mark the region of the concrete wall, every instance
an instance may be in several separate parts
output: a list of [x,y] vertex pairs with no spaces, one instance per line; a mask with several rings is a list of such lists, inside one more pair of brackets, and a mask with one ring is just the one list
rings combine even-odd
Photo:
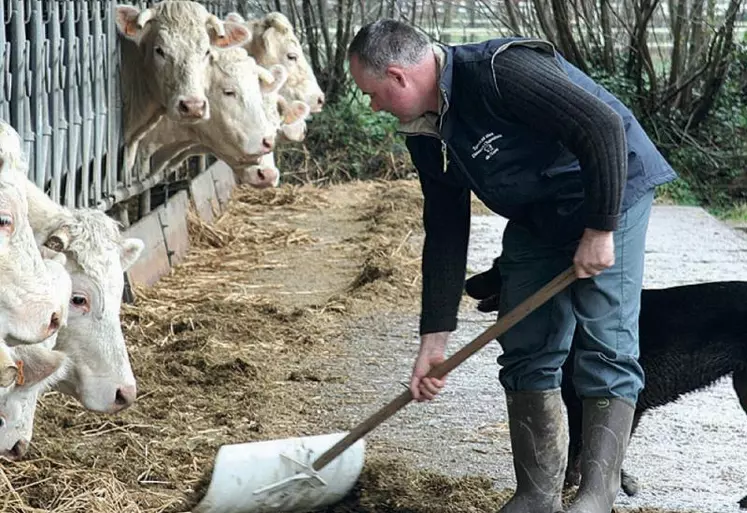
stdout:
[[205,222],[212,223],[226,208],[235,184],[232,171],[224,162],[218,161],[192,180],[189,189],[181,191],[127,229],[125,233],[125,237],[136,237],[142,239],[145,244],[143,255],[128,271],[127,279],[130,284],[152,285],[161,277],[169,273],[171,268],[182,260],[189,249],[189,236],[187,222],[187,214],[190,206],[194,206],[196,212]]

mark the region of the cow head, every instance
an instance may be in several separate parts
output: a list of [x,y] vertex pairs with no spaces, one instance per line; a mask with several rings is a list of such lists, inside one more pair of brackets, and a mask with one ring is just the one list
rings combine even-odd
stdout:
[[[300,42],[294,33],[292,25],[284,15],[278,12],[268,13],[263,19],[248,21],[247,25],[251,31],[251,40],[246,47],[251,55],[255,58],[260,65],[267,67],[278,64],[282,65],[288,70],[288,78],[279,93],[289,100],[299,100],[309,104],[312,113],[320,112],[324,104],[325,97],[304,54]],[[232,14],[229,19],[236,20],[236,15]]]
[[74,209],[59,220],[59,226],[48,235],[44,244],[48,250],[63,253],[67,256],[66,268],[72,279],[72,292],[69,297],[69,316],[67,326],[59,332],[55,348],[67,355],[71,364],[54,388],[77,399],[89,410],[113,413],[132,405],[136,396],[136,384],[120,324],[120,313],[124,282],[123,273],[137,260],[144,247],[142,240],[132,238],[122,239],[116,222],[104,213],[94,209]]
[[212,120],[190,128],[197,140],[222,158],[240,162],[255,158],[272,150],[275,143],[276,131],[277,127],[268,116],[262,99],[265,95],[275,93],[281,86],[285,77],[285,70],[280,78],[276,70],[269,71],[257,65],[255,60],[247,54],[243,48],[232,48],[215,52],[212,58],[209,97],[211,102],[216,106]]
[[147,82],[149,91],[166,110],[168,117],[180,122],[200,122],[210,118],[210,105],[206,96],[208,67],[212,49],[216,47],[230,47],[244,44],[249,38],[247,27],[231,22],[223,22],[198,3],[189,1],[162,1],[149,8],[142,10],[129,5],[118,5],[116,19],[119,32],[125,37],[136,43],[140,49],[144,67],[144,75],[139,77],[127,77],[128,80],[143,80]]
[[[15,167],[24,159],[13,152],[20,151],[20,142],[14,145],[0,144],[0,336],[13,344],[30,344],[42,341],[55,334],[67,321],[67,301],[62,302],[62,297],[70,285],[70,278],[59,263],[65,258],[60,256],[60,261],[44,262],[35,240],[28,218],[28,202],[26,194],[26,176]],[[6,124],[0,122],[0,141],[4,142],[14,138],[20,139],[15,131]]]

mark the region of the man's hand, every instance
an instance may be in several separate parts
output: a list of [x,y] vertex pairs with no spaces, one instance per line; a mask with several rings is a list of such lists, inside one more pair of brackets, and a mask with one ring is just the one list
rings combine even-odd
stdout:
[[586,278],[598,275],[604,270],[612,266],[615,261],[613,232],[609,231],[602,231],[586,228],[583,234],[573,260],[577,278]]
[[445,347],[450,332],[440,332],[422,335],[420,350],[413,369],[410,388],[414,399],[421,402],[427,400],[432,400],[441,390],[445,384],[445,376],[441,379],[429,377],[425,377],[432,368],[445,360]]

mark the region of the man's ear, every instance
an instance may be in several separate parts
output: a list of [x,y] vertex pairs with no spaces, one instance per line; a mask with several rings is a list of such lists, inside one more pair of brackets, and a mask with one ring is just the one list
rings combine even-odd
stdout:
[[386,72],[387,77],[395,81],[399,86],[403,87],[406,83],[406,79],[404,71],[401,67],[392,65],[387,67]]

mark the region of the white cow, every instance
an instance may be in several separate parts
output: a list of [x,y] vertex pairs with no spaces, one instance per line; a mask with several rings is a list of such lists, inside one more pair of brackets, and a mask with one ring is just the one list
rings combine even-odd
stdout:
[[12,361],[17,369],[12,382],[0,390],[0,456],[12,460],[21,459],[26,453],[32,437],[34,417],[39,394],[47,390],[64,375],[71,362],[63,352],[48,349],[54,343],[53,336],[50,341],[34,345],[9,348],[0,341],[0,361],[5,360]]
[[[151,173],[158,173],[165,165],[174,165],[178,162],[169,162],[171,158],[192,145],[201,144],[211,148],[212,152],[238,162],[247,161],[269,152],[274,145],[277,128],[276,120],[267,115],[278,111],[276,106],[269,114],[263,101],[263,95],[271,94],[278,89],[277,70],[271,71],[257,65],[254,59],[242,48],[231,48],[223,50],[215,50],[212,55],[209,78],[208,97],[213,109],[212,119],[196,125],[181,125],[165,117],[161,119],[156,127],[147,134],[139,144],[139,158],[143,167],[147,169],[147,162],[156,151],[161,150],[160,156],[151,168]],[[257,152],[253,140],[258,136],[266,139],[264,151]]]
[[62,265],[64,259],[45,263],[35,241],[29,219],[29,206],[25,186],[27,180],[18,170],[25,169],[21,151],[20,138],[15,130],[7,124],[0,121],[0,338],[13,345],[38,343],[54,335],[67,319],[67,299],[64,295],[70,286],[70,279]]
[[86,208],[68,209],[55,203],[32,182],[27,180],[26,188],[29,199],[29,218],[38,244],[51,254],[62,253],[66,258],[66,269],[72,280],[72,293],[69,300],[69,313],[67,326],[59,332],[55,349],[65,353],[71,361],[70,367],[54,388],[76,398],[89,410],[113,413],[132,405],[136,397],[136,385],[120,324],[120,312],[124,283],[123,273],[138,259],[144,247],[143,241],[135,238],[123,239],[117,223],[101,211]]
[[116,22],[121,38],[121,59],[122,95],[124,114],[125,164],[127,170],[133,167],[139,140],[151,129],[164,114],[176,122],[191,123],[204,121],[210,118],[210,105],[205,95],[207,67],[212,47],[227,47],[239,45],[248,37],[247,28],[237,23],[224,23],[198,3],[189,1],[163,1],[143,10],[130,5],[118,5],[116,9]]
[[[0,123],[0,157],[4,156],[13,163],[13,173],[0,172],[0,195],[4,181],[11,181],[15,186],[13,192],[23,204],[23,213],[15,216],[25,223],[25,230],[16,228],[13,238],[25,236],[26,246],[36,249],[8,259],[0,259],[0,265],[19,265],[20,261],[27,265],[35,254],[40,269],[50,268],[55,272],[44,271],[45,277],[34,280],[51,288],[50,296],[58,303],[64,301],[65,309],[58,307],[56,313],[58,323],[66,318],[68,324],[59,331],[55,348],[65,353],[72,362],[58,386],[60,390],[75,397],[88,409],[103,412],[116,412],[132,404],[136,395],[136,386],[120,324],[120,311],[124,282],[123,273],[137,260],[145,245],[137,238],[122,239],[117,223],[103,212],[93,209],[68,209],[56,203],[27,178],[28,165],[21,151],[20,137],[10,126]],[[20,308],[17,301],[9,306],[3,303],[10,288],[0,286],[0,314],[13,322],[15,316],[26,324],[37,315],[34,302],[27,302]],[[10,344],[14,339],[23,340],[28,337],[11,331],[4,339]],[[12,275],[11,270],[0,269],[0,283]],[[50,261],[43,262],[38,247]],[[0,229],[0,241],[4,235]]]
[[[194,126],[180,126],[165,118],[141,141],[139,157],[144,161],[151,158],[151,173],[158,173],[167,167],[177,165],[190,155],[202,153],[213,153],[231,166],[238,181],[244,184],[245,168],[255,166],[260,160],[269,157],[246,153],[241,142],[242,133],[253,131],[258,118],[263,119],[276,131],[290,139],[302,139],[305,133],[304,119],[310,110],[303,102],[296,101],[289,104],[278,93],[288,76],[284,67],[277,65],[268,70],[256,65],[255,60],[239,47],[226,50],[216,51],[213,74],[209,91],[210,102],[215,105],[214,119]],[[254,174],[257,179],[252,185],[259,187],[276,185],[279,173]],[[257,112],[254,102],[260,103],[261,116]]]
[[303,101],[309,105],[313,114],[321,111],[325,101],[325,97],[303,52],[301,44],[294,32],[292,24],[281,12],[271,12],[262,18],[246,21],[236,12],[227,15],[225,23],[243,23],[251,31],[251,38],[245,46],[250,55],[254,57],[260,65],[267,67],[277,64],[283,65],[288,71],[289,77],[280,94],[290,101],[295,100]]

